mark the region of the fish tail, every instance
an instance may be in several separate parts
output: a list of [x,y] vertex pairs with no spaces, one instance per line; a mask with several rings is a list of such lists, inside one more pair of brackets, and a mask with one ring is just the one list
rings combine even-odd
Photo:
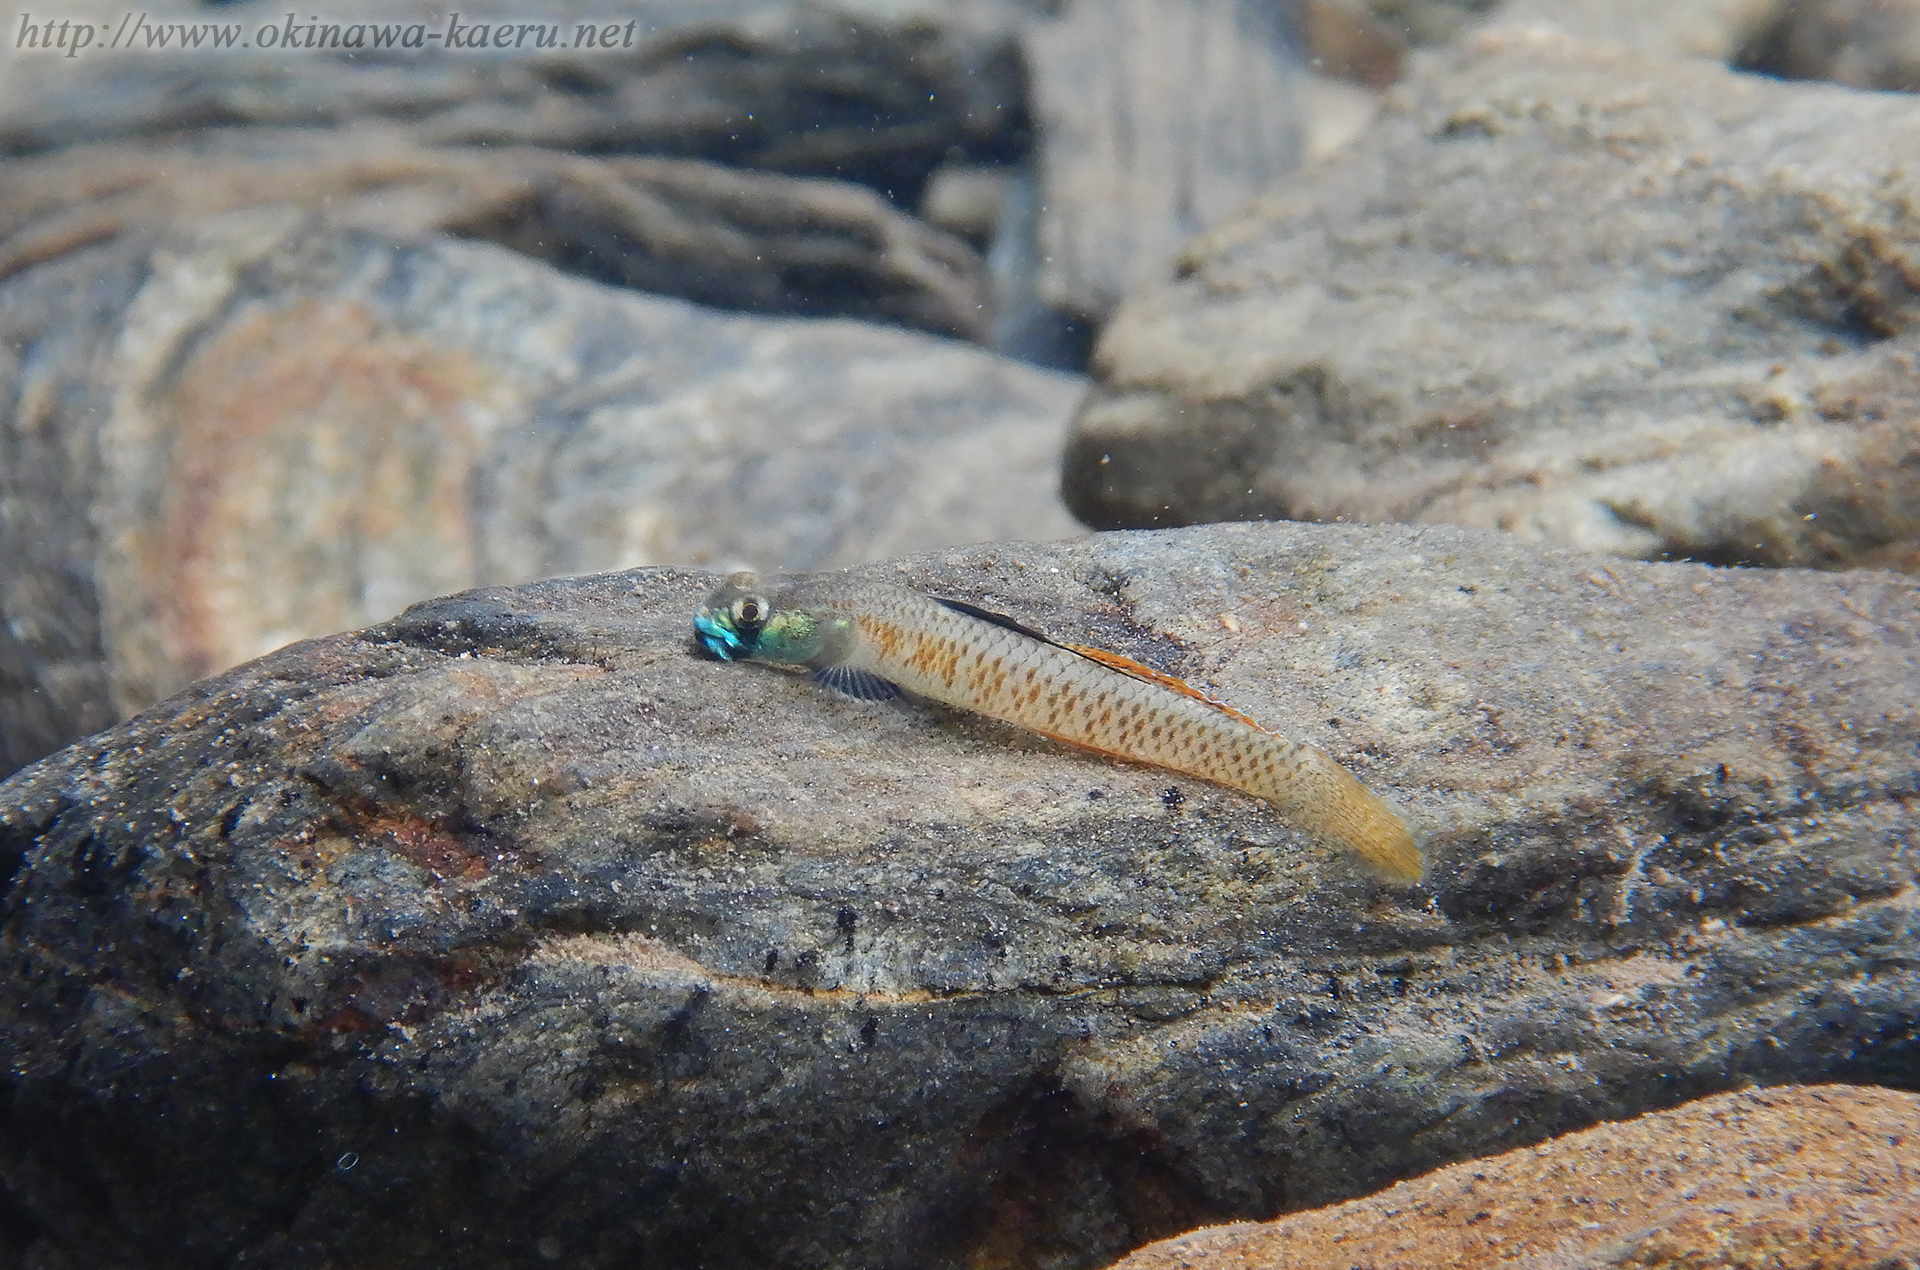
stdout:
[[1404,820],[1384,800],[1346,773],[1347,779],[1340,782],[1330,805],[1320,808],[1316,819],[1325,825],[1327,833],[1343,842],[1375,868],[1393,880],[1408,884],[1418,883],[1424,875],[1424,858]]

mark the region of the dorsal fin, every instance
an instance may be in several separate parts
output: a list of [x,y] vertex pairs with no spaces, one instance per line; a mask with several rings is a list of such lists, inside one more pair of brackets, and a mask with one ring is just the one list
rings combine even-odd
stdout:
[[1004,615],[993,612],[965,602],[943,597],[928,596],[944,607],[1010,630],[1044,643],[1057,644],[1055,640]]
[[1252,718],[1197,689],[1183,680],[1155,669],[1128,657],[1102,649],[1057,640],[1005,616],[962,601],[935,596],[931,598],[943,606],[1079,655],[1106,667],[1134,678],[1160,686],[1203,703],[1236,720],[1263,732],[1271,732]]

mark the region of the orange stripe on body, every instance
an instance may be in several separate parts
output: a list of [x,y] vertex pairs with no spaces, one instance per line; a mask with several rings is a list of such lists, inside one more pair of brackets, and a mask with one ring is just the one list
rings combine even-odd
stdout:
[[1265,732],[1270,731],[1250,717],[1203,692],[1182,680],[1119,654],[1095,648],[1073,644],[1062,644],[1061,646],[1098,663],[1140,680],[1158,685],[1205,704],[1236,720]]

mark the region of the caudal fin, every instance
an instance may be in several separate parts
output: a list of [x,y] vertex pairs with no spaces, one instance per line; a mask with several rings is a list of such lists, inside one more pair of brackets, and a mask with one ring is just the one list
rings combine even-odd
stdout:
[[1327,832],[1349,847],[1390,880],[1409,885],[1417,883],[1424,877],[1425,864],[1423,855],[1403,819],[1383,800],[1349,776],[1349,786],[1342,790],[1338,805],[1327,818]]

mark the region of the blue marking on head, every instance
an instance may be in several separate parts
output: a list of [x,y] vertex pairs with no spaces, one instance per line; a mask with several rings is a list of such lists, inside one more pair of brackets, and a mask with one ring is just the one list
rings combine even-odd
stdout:
[[718,618],[704,611],[696,615],[694,622],[698,642],[711,654],[722,661],[729,661],[745,655],[749,651],[745,643],[725,618]]

